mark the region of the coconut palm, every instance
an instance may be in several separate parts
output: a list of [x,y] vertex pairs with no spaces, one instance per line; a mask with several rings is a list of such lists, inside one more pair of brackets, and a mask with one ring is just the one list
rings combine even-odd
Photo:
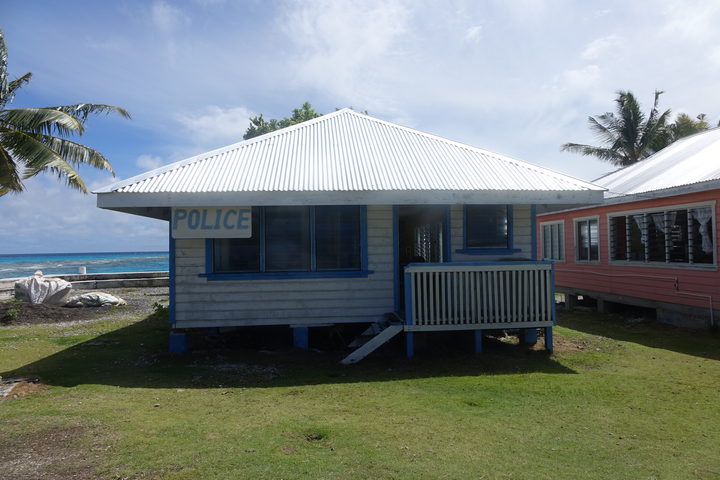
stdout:
[[634,95],[628,91],[618,91],[616,101],[616,113],[608,112],[601,115],[588,117],[588,122],[591,130],[596,133],[603,146],[594,146],[572,143],[566,143],[561,147],[561,151],[568,151],[596,157],[622,167],[630,165],[654,153],[658,148],[658,138],[662,136],[670,113],[670,108],[659,114],[658,101],[662,91],[655,91],[653,108],[647,116],[642,112],[641,108]]
[[99,151],[66,138],[76,135],[83,135],[85,122],[90,115],[115,112],[126,118],[130,118],[129,113],[121,108],[109,105],[95,104],[84,104],[39,108],[23,108],[7,109],[18,89],[30,81],[32,74],[27,73],[12,81],[8,81],[7,64],[8,55],[2,31],[0,29],[0,196],[13,192],[23,192],[23,180],[34,176],[41,172],[50,172],[65,180],[66,184],[70,187],[87,193],[87,187],[75,168],[83,163],[115,174],[109,162]]

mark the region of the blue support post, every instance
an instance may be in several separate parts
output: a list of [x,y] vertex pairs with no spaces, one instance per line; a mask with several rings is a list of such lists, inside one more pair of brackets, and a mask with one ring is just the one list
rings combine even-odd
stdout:
[[521,330],[522,334],[522,342],[527,345],[534,345],[537,341],[538,331],[537,333],[537,328],[527,328]]
[[406,343],[406,354],[408,358],[410,358],[414,356],[414,333],[412,332],[407,332],[405,333]]
[[482,330],[474,330],[474,350],[476,354],[482,353],[483,349],[483,334]]
[[299,327],[297,328],[293,328],[293,343],[294,347],[307,350],[309,347],[309,327]]
[[544,332],[544,337],[545,349],[548,351],[553,351],[553,338],[552,327],[545,327]]
[[187,338],[187,334],[184,332],[179,332],[171,331],[169,341],[169,347],[170,353],[185,353],[188,351]]

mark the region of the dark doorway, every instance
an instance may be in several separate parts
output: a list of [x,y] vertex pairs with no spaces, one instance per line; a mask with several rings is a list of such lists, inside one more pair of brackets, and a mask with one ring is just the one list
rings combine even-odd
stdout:
[[448,207],[440,205],[406,205],[398,207],[398,257],[394,260],[398,262],[399,308],[400,312],[404,311],[404,267],[411,263],[440,263],[449,261],[448,255],[449,247],[448,217],[449,211]]

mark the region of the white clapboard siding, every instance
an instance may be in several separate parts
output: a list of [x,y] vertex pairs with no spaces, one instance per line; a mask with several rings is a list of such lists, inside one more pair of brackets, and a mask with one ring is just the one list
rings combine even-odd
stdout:
[[453,205],[451,211],[451,224],[452,258],[452,262],[490,262],[508,258],[527,259],[532,258],[531,249],[532,240],[531,235],[532,224],[531,215],[531,205],[513,205],[513,248],[522,250],[511,254],[485,255],[470,255],[459,253],[456,251],[464,249],[463,241],[464,210],[463,205]]
[[211,281],[198,275],[205,273],[205,241],[201,239],[176,239],[176,288],[175,318],[177,328],[220,326],[281,325],[297,325],[379,321],[384,314],[393,310],[393,287],[392,206],[368,206],[368,268],[375,272],[366,278],[290,279]]

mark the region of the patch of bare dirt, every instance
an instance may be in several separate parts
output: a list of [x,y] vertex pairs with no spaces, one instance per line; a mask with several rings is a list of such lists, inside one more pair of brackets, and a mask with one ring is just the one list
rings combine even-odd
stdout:
[[[110,448],[101,436],[88,427],[75,425],[15,435],[0,435],[0,477],[15,480],[95,480],[99,478],[95,473],[90,459],[99,450],[106,450]],[[93,445],[89,450],[83,447],[82,440],[90,438]]]
[[38,380],[29,381],[23,380],[12,385],[12,389],[4,396],[0,396],[0,402],[11,400],[15,400],[31,394],[40,393],[45,393],[49,390],[47,386]]
[[93,320],[100,318],[110,318],[152,313],[154,303],[159,302],[166,302],[168,293],[167,287],[141,287],[133,288],[102,289],[103,291],[120,297],[127,301],[127,305],[121,306],[87,307],[72,308],[42,304],[34,304],[13,300],[0,301],[0,325],[44,324],[49,323],[58,323]]
[[34,324],[45,323],[52,323],[92,319],[108,311],[108,307],[90,308],[71,308],[42,304],[32,304],[27,302],[13,301],[0,302],[0,324],[5,325]]

